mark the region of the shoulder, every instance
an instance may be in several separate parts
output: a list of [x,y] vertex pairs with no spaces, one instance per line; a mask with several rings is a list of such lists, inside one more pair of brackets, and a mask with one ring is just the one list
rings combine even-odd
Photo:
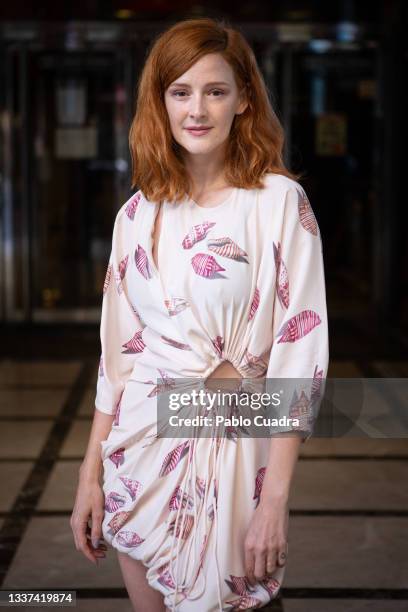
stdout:
[[146,201],[142,192],[139,190],[131,195],[118,209],[114,218],[112,240],[116,247],[124,248],[124,245],[129,244],[129,241],[134,240],[135,236],[136,226],[139,230],[143,226],[143,222],[146,212]]
[[263,178],[263,183],[264,187],[257,190],[259,206],[262,211],[273,223],[277,223],[279,218],[285,219],[289,216],[297,215],[299,201],[307,197],[305,191],[299,182],[284,175],[272,173],[268,173]]
[[139,190],[131,195],[129,199],[123,203],[119,209],[116,214],[115,221],[115,226],[121,223],[128,221],[134,221],[138,210],[142,207],[144,202],[145,202],[145,198],[141,190]]
[[304,189],[299,182],[284,175],[273,173],[267,173],[263,179],[264,188],[260,190],[261,194],[267,196],[273,195],[275,196],[283,196],[285,199],[287,195],[292,195],[297,196],[299,192],[301,195],[305,195]]

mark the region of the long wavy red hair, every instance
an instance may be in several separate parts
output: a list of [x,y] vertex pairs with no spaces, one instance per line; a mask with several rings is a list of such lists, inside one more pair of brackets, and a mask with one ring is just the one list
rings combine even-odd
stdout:
[[159,35],[153,42],[138,82],[136,108],[129,135],[129,143],[132,160],[132,187],[140,188],[147,199],[153,202],[183,200],[186,196],[192,197],[192,186],[180,152],[180,147],[172,135],[164,99],[164,94],[169,85],[206,54],[219,52],[232,68],[238,89],[246,88],[248,106],[242,114],[235,116],[231,127],[224,165],[224,176],[229,185],[246,189],[263,187],[262,177],[270,171],[298,180],[301,175],[292,173],[285,167],[282,155],[284,140],[284,130],[272,107],[264,80],[251,47],[239,31],[226,25],[225,21],[207,18],[181,20]]

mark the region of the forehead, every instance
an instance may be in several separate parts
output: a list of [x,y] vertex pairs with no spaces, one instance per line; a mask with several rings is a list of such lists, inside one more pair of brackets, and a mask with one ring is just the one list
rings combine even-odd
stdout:
[[194,84],[206,85],[213,84],[221,85],[222,84],[232,84],[234,80],[233,70],[226,60],[219,54],[207,54],[198,60],[186,71],[175,79],[171,84],[183,85]]

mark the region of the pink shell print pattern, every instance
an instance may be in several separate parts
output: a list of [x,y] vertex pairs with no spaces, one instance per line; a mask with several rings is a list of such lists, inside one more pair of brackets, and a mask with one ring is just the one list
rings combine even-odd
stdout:
[[230,575],[230,580],[226,579],[225,580],[232,592],[237,594],[240,598],[228,601],[226,603],[232,606],[228,611],[235,612],[235,611],[252,609],[259,607],[262,601],[255,596],[256,591],[258,590],[259,586],[266,590],[270,599],[275,598],[281,586],[280,582],[274,578],[270,576],[262,580],[258,581],[258,585],[253,587],[246,576],[236,576]]
[[248,255],[245,251],[236,244],[231,238],[227,237],[221,237],[208,240],[207,245],[208,249],[222,256],[235,260],[243,262],[248,264],[249,263],[247,259]]
[[323,374],[323,370],[318,370],[318,365],[316,365],[314,371],[312,384],[311,395],[311,403],[315,403],[320,396],[321,394],[321,390]]
[[125,530],[119,532],[116,537],[117,542],[123,546],[129,548],[133,548],[138,546],[144,542],[144,539],[140,537],[137,533],[129,530]]
[[124,476],[120,476],[122,477],[119,477],[122,482],[124,486],[124,487],[129,494],[132,501],[135,501],[136,499],[137,494],[141,492],[142,486],[141,482],[135,479],[131,479],[131,478]]
[[182,496],[182,488],[179,486],[177,486],[174,491],[170,499],[169,506],[169,510],[177,510],[181,505],[184,509],[187,505],[189,510],[193,509],[194,505],[192,496],[187,494],[185,491]]
[[297,188],[298,200],[298,209],[299,219],[301,224],[305,230],[316,236],[318,232],[318,228],[315,216],[306,193],[301,191]]
[[189,302],[185,299],[180,297],[173,297],[165,300],[165,305],[167,309],[170,316],[174,316],[181,312],[190,306]]
[[115,278],[117,290],[119,295],[123,292],[123,288],[122,281],[124,279],[127,269],[128,265],[129,257],[127,254],[120,262],[118,267],[118,271],[115,274]]
[[179,445],[174,449],[167,454],[164,459],[159,473],[159,477],[165,476],[175,469],[179,463],[182,458],[185,457],[189,450],[190,440],[187,440]]
[[141,197],[141,193],[142,192],[138,191],[126,206],[126,213],[129,219],[133,221],[134,219],[135,213]]
[[175,588],[175,584],[170,573],[169,568],[169,563],[167,562],[159,568],[158,569],[158,582],[169,589],[173,589]]
[[113,271],[113,266],[110,262],[107,267],[103,287],[103,296],[106,293],[110,283]]
[[254,493],[253,500],[256,500],[256,504],[255,507],[257,507],[259,503],[260,499],[260,496],[262,489],[264,478],[266,471],[266,467],[262,467],[258,469],[257,474],[255,480],[255,489]]
[[277,335],[282,337],[278,341],[278,343],[289,342],[294,342],[308,334],[312,330],[322,322],[318,314],[312,310],[306,309],[291,318],[282,325]]
[[122,345],[126,350],[121,352],[125,354],[130,354],[141,353],[145,349],[146,345],[143,340],[142,337],[143,330],[139,330],[141,331],[136,332],[134,336],[127,342]]
[[148,280],[153,277],[152,276],[146,251],[143,248],[139,243],[134,256],[137,269],[147,281]]
[[124,454],[125,448],[121,447],[109,455],[108,457],[116,467],[117,468],[124,463]]
[[185,539],[189,536],[193,527],[194,521],[194,516],[188,514],[184,517],[179,516],[179,520],[175,519],[169,523],[169,531],[171,534],[175,534],[176,538]]
[[299,426],[293,425],[293,428],[303,430],[309,429],[309,424],[311,421],[311,408],[310,401],[303,389],[299,397],[295,389],[292,399],[289,410],[289,414],[290,418],[294,418],[299,419]]
[[285,265],[281,257],[281,245],[278,241],[277,247],[274,242],[273,245],[274,255],[276,270],[276,289],[279,301],[283,309],[287,309],[289,306],[289,282],[287,270]]
[[211,255],[208,255],[204,253],[197,253],[191,260],[192,266],[196,274],[205,278],[211,278],[217,275],[217,273],[221,271],[225,271],[225,268],[219,265],[215,258]]
[[213,345],[216,352],[219,357],[222,357],[224,346],[224,341],[223,337],[219,336],[216,336],[216,338],[212,340],[212,345]]
[[259,306],[260,300],[260,292],[257,286],[255,289],[254,296],[252,300],[249,314],[248,319],[248,321],[252,320]]
[[203,479],[197,476],[196,479],[196,492],[199,498],[201,499],[204,497],[205,493],[206,483],[205,479]]
[[239,598],[232,600],[227,600],[226,603],[232,607],[226,609],[232,612],[237,612],[240,610],[249,610],[257,607],[262,603],[261,600],[256,597],[252,594],[255,588],[251,586],[246,576],[236,576],[230,575],[230,580],[226,579],[225,580],[231,591],[239,596]]
[[[172,389],[176,386],[176,382],[174,378],[169,377],[167,373],[163,369],[158,369],[160,376],[159,378],[164,382],[157,383],[154,387],[149,393],[147,397],[153,397]],[[150,384],[154,384],[152,381]]]
[[125,505],[126,501],[126,497],[122,495],[115,491],[111,491],[106,497],[105,502],[105,510],[110,513],[114,512]]
[[132,513],[131,511],[121,511],[117,513],[116,513],[107,525],[111,528],[109,531],[111,535],[115,535],[121,528],[126,522],[128,518]]
[[208,232],[215,224],[215,222],[210,222],[206,221],[202,223],[193,226],[189,233],[185,236],[182,242],[182,247],[185,249],[189,249],[193,247],[196,243],[202,240],[206,237]]
[[262,356],[255,355],[251,353],[246,348],[244,355],[244,359],[243,364],[240,369],[243,374],[249,377],[259,377],[263,375],[267,369],[267,363]]
[[161,335],[161,339],[167,344],[181,350],[185,350],[192,351],[191,347],[187,344],[177,341],[165,336]]

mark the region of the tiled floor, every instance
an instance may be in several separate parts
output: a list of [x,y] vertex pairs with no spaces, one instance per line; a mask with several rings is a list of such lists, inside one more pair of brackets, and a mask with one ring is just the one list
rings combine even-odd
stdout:
[[[76,551],[69,523],[77,481],[78,470],[86,445],[92,419],[97,367],[96,359],[59,361],[51,360],[37,362],[4,360],[0,362],[0,481],[2,485],[0,500],[0,545],[2,588],[76,589],[78,600],[76,611],[131,612],[114,551],[109,548],[107,558],[96,567]],[[289,562],[281,599],[271,608],[287,612],[401,612],[408,609],[408,551],[406,535],[408,531],[408,438],[392,439],[356,438],[311,438],[302,448],[292,487],[289,535]],[[363,377],[370,371],[372,376],[403,377],[408,371],[407,362],[380,359],[372,362],[332,360],[328,377]]]

